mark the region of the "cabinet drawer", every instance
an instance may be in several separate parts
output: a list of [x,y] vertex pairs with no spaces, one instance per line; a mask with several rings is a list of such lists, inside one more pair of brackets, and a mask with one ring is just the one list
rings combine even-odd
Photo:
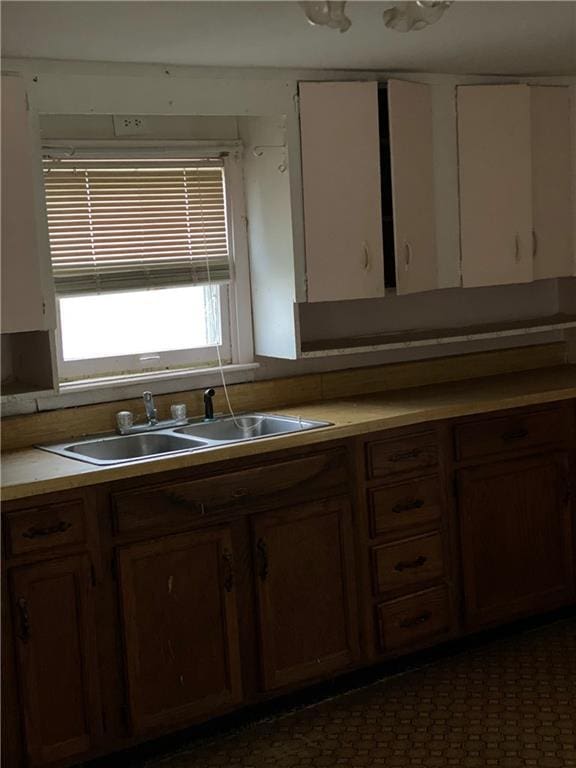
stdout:
[[383,593],[424,583],[442,577],[444,570],[442,534],[438,533],[416,537],[396,543],[379,546],[372,549],[372,555],[374,586],[376,594]]
[[407,527],[434,522],[442,516],[442,493],[439,478],[433,477],[400,484],[373,489],[368,492],[368,504],[370,515],[370,529],[373,537]]
[[348,493],[348,480],[347,457],[345,451],[338,450],[274,464],[265,465],[254,468],[193,481],[168,484],[114,494],[113,499],[114,526],[117,533],[125,533],[177,526],[186,527],[194,524],[203,516],[211,512],[239,509],[249,506],[251,510],[263,506],[272,507],[286,504],[301,498],[312,499],[315,495],[326,496]]
[[77,500],[6,514],[5,520],[6,536],[8,552],[12,555],[20,555],[45,549],[80,544],[85,541],[85,525],[83,504],[81,500]]
[[367,479],[382,478],[395,478],[404,474],[429,470],[436,467],[438,463],[438,448],[435,435],[431,433],[414,436],[401,439],[387,440],[369,443],[367,447]]
[[565,439],[567,422],[563,408],[538,412],[513,414],[503,417],[482,420],[457,426],[455,430],[456,458],[461,461],[509,451],[519,450],[557,442]]
[[421,644],[428,640],[448,633],[451,628],[451,616],[449,595],[447,587],[440,587],[379,605],[377,609],[379,641],[382,651],[389,651]]

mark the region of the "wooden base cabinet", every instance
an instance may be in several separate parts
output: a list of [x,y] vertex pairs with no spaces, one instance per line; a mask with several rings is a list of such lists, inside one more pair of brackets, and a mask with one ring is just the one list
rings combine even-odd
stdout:
[[[411,653],[480,629],[576,602],[574,552],[575,408],[570,402],[396,430],[314,449],[291,450],[274,457],[226,464],[208,471],[186,468],[159,478],[119,481],[81,492],[67,491],[17,503],[7,502],[3,510],[3,702],[3,764],[8,768],[63,768],[117,751],[368,664]],[[456,498],[448,491],[457,479]]]
[[101,728],[92,580],[90,559],[85,554],[14,568],[9,576],[18,672],[18,693],[23,716],[25,748],[28,766],[40,766],[89,753],[96,745]]
[[459,493],[465,602],[465,623],[469,630],[514,619],[519,616],[557,608],[575,600],[570,462],[568,454],[559,452],[541,456],[500,461],[462,470],[459,474]]
[[242,701],[238,619],[235,592],[235,578],[231,536],[228,528],[220,527],[129,545],[118,550],[118,559],[130,720],[133,732],[139,734],[182,726]]
[[270,690],[290,685],[344,669],[359,659],[359,638],[353,560],[353,533],[350,504],[347,499],[332,499],[264,513],[253,519],[253,548],[256,567],[263,688]]

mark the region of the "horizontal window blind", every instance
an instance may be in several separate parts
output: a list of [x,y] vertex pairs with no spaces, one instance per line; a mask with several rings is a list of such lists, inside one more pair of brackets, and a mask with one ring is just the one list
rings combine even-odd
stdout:
[[230,273],[223,160],[113,159],[44,158],[44,179],[52,268],[57,293],[61,295],[95,293],[229,281]]

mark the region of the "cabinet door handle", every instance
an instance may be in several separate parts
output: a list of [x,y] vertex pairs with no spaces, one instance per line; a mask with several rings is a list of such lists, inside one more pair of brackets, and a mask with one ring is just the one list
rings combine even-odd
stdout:
[[536,232],[533,228],[532,233],[532,240],[533,250],[532,254],[534,259],[537,257],[538,251],[538,237]]
[[30,620],[27,601],[23,598],[18,598],[17,604],[19,615],[19,623],[20,625],[19,636],[22,642],[26,643],[29,641],[31,632]]
[[233,560],[231,552],[225,549],[222,555],[223,569],[223,581],[224,587],[227,592],[231,592],[234,588],[234,575]]
[[43,527],[33,526],[24,532],[22,533],[22,537],[29,539],[35,539],[65,532],[72,527],[72,523],[62,520],[50,526]]
[[427,557],[423,556],[419,556],[419,557],[412,561],[401,561],[397,563],[394,567],[396,571],[400,572],[421,567],[427,562]]
[[400,622],[399,626],[402,628],[412,628],[416,626],[421,625],[427,622],[432,616],[431,612],[425,611],[420,614],[416,616],[406,619]]
[[421,453],[421,449],[412,449],[410,450],[393,454],[389,457],[389,461],[396,463],[399,462],[418,458]]
[[503,433],[501,437],[503,441],[508,442],[524,439],[529,436],[529,431],[524,427],[520,427]]
[[257,543],[256,547],[257,551],[258,569],[260,579],[263,583],[266,579],[269,571],[268,556],[266,544],[264,540],[260,538]]
[[392,509],[393,512],[397,514],[405,512],[419,509],[424,505],[424,501],[420,499],[415,499],[411,498],[404,501],[397,503]]
[[366,272],[370,271],[371,267],[371,262],[369,248],[368,243],[364,242],[362,246],[363,260],[363,267]]
[[515,233],[514,244],[514,258],[516,263],[519,263],[521,259],[521,251],[520,246],[519,235]]
[[408,271],[411,265],[412,257],[412,249],[410,244],[407,240],[404,243],[404,265],[405,271]]

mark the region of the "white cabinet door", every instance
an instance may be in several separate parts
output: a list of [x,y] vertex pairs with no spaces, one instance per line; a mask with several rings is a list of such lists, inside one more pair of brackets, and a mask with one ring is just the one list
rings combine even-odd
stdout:
[[388,83],[388,94],[395,239],[397,294],[405,294],[438,289],[437,265],[433,152],[432,91],[428,85],[390,79]]
[[458,136],[461,225],[461,250],[463,285],[469,287],[530,282],[534,277],[532,215],[531,115],[530,87],[525,85],[458,86]]
[[2,245],[1,271],[2,279],[1,304],[2,333],[41,330],[46,328],[46,309],[37,232],[36,203],[34,188],[34,157],[24,84],[21,77],[2,75]]
[[533,184],[534,278],[540,279],[574,275],[572,175],[571,95],[569,87],[556,87],[536,86],[531,88],[532,168]]
[[325,83],[301,83],[300,88],[300,114],[308,302],[314,302],[383,297],[385,293],[381,214],[378,108],[378,85],[374,82],[356,82],[342,83],[329,82]]

